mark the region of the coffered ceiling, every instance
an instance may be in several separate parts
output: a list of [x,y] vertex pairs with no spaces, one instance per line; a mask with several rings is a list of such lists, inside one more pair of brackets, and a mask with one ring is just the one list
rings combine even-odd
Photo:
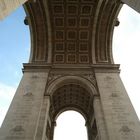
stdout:
[[57,64],[85,64],[108,63],[113,63],[112,50],[112,41],[113,31],[118,13],[121,7],[121,3],[120,0],[110,0],[112,1],[106,0],[38,0],[35,2],[28,2],[25,4],[25,8],[27,15],[27,17],[30,27],[32,39],[32,48],[31,53],[30,62],[37,62]]

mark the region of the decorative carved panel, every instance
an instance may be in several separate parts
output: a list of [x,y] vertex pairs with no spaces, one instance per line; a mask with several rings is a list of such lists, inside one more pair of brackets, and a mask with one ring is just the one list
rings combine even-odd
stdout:
[[77,27],[77,18],[75,17],[71,17],[67,18],[67,26],[71,28],[72,27]]
[[64,27],[64,19],[60,17],[56,17],[58,18],[54,18],[54,25],[58,27]]
[[81,42],[79,45],[79,51],[82,52],[88,52],[88,43],[86,42]]
[[67,63],[76,63],[76,55],[74,54],[68,54],[67,57]]
[[56,42],[55,45],[55,51],[58,52],[64,52],[64,43],[62,42]]
[[85,40],[89,40],[89,31],[85,30],[81,30],[79,33],[79,40],[82,40],[80,41]]
[[89,58],[87,54],[80,54],[79,57],[80,63],[84,63],[89,62]]
[[59,30],[55,31],[55,40],[64,40],[64,31],[62,30]]
[[76,52],[76,42],[68,42],[67,45],[67,52]]
[[55,54],[55,61],[60,63],[64,63],[64,54]]

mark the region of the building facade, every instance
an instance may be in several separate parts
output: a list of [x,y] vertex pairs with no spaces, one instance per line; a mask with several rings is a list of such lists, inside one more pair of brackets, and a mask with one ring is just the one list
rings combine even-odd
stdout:
[[120,77],[119,65],[114,64],[112,52],[112,38],[114,27],[118,25],[117,16],[122,6],[122,2],[119,0],[37,0],[35,1],[29,1],[24,4],[24,7],[27,15],[25,23],[30,25],[31,39],[31,51],[29,63],[24,64],[23,72],[23,76],[0,131],[0,140],[53,140],[54,130],[57,117],[63,112],[67,110],[75,110],[82,114],[86,121],[88,140],[140,140],[140,124],[138,118],[130,101]]

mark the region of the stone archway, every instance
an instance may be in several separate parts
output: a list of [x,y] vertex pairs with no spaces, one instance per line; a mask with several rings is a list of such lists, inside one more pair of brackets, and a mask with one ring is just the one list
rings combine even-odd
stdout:
[[[69,110],[73,110],[77,111],[83,115],[86,121],[86,125],[87,129],[88,137],[89,140],[95,139],[97,136],[96,117],[95,119],[94,112],[94,108],[93,104],[94,96],[96,93],[89,93],[88,86],[83,86],[82,81],[79,81],[80,78],[79,78],[75,76],[68,76],[60,78],[61,83],[60,81],[58,84],[55,81],[55,86],[58,88],[53,88],[56,90],[52,91],[51,95],[51,101],[49,115],[50,115],[49,117],[51,121],[51,125],[48,128],[50,133],[49,137],[51,138],[49,139],[53,139],[54,125],[56,123],[54,123],[59,115],[60,114],[65,111]],[[56,80],[59,81],[59,78]],[[62,79],[64,80],[61,80]]]

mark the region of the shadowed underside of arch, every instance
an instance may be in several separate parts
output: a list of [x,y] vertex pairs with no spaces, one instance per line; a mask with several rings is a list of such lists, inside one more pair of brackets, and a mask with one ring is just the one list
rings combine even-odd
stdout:
[[26,2],[25,7],[31,32],[32,40],[32,49],[31,53],[30,62],[36,62],[34,63],[40,62],[58,64],[84,64],[109,63],[113,63],[111,44],[112,46],[112,35],[116,20],[116,17],[121,6],[120,0],[113,0],[109,1],[103,0],[38,0],[35,2]]
[[92,78],[92,82],[88,80],[83,77],[78,76],[74,76],[70,75],[72,76],[61,76],[52,80],[49,82],[48,82],[45,93],[45,96],[49,96],[51,97],[51,101],[50,116],[52,122],[54,122],[60,113],[67,110],[73,110],[77,111],[83,115],[86,121],[91,121],[93,114],[94,116],[93,105],[93,100],[94,96],[98,96],[98,94],[96,88],[96,81],[94,84],[94,80],[96,80]]
[[92,103],[93,101],[93,97],[91,97],[87,90],[81,86],[76,84],[70,83],[72,84],[67,84],[59,88],[53,93],[52,98],[52,105],[50,110],[51,116],[51,118],[56,119],[57,116],[62,112],[66,110],[76,110],[80,112],[85,118],[86,120],[92,119],[90,118],[93,114],[93,107]]

